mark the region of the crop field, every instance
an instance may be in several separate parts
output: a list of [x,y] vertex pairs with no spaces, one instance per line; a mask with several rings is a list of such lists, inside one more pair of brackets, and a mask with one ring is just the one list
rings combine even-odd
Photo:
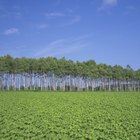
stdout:
[[140,140],[140,93],[138,92],[102,92],[87,92],[83,93],[77,92],[29,92],[14,92],[0,92],[0,140],[23,140],[21,139],[30,140],[40,140],[44,139],[49,140],[99,140]]

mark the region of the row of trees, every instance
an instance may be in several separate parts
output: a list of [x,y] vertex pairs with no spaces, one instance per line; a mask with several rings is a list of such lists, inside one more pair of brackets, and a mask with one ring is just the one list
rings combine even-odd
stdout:
[[140,81],[136,80],[127,80],[127,81],[115,79],[99,78],[95,79],[69,75],[61,77],[53,74],[44,74],[46,73],[41,74],[33,73],[28,74],[28,73],[13,74],[7,73],[1,73],[0,76],[0,90],[4,91],[5,90],[9,91],[10,90],[32,90],[51,91],[140,91]]
[[99,90],[108,91],[140,91],[140,70],[135,71],[128,65],[124,68],[118,65],[113,66],[104,64],[96,64],[95,60],[91,60],[84,62],[74,62],[70,60],[65,60],[65,58],[57,59],[52,57],[35,59],[36,58],[14,58],[9,55],[5,55],[7,56],[0,57],[0,90],[53,90],[53,91],[57,90],[66,91],[95,91]]

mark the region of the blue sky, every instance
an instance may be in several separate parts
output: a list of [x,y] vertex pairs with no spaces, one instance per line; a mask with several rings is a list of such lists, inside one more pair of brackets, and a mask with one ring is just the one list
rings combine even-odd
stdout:
[[124,67],[129,64],[135,69],[140,69],[140,0],[0,0],[0,56],[4,55],[9,54],[15,57],[46,57],[51,56],[59,58],[63,57],[76,61],[85,61],[90,59],[94,59],[98,63],[104,63],[112,65],[118,64]]

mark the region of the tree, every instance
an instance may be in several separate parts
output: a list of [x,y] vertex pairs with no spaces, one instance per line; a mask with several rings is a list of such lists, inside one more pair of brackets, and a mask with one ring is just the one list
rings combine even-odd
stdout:
[[64,58],[58,59],[53,57],[41,58],[35,59],[37,58],[14,58],[9,55],[4,56],[0,57],[0,88],[2,89],[7,88],[5,89],[10,89],[10,86],[14,89],[18,88],[20,91],[20,88],[25,89],[37,89],[41,88],[41,90],[46,89],[51,89],[51,88],[55,90],[59,86],[58,90],[59,89],[68,90],[68,89],[73,90],[92,90],[97,89],[104,90],[108,90],[110,91],[112,89],[117,91],[122,90],[139,90],[140,70],[135,71],[130,67],[132,66],[128,65],[124,68],[118,65],[113,66],[104,64],[96,64],[95,60],[90,60],[83,62],[74,62],[71,60],[67,60],[63,57]]

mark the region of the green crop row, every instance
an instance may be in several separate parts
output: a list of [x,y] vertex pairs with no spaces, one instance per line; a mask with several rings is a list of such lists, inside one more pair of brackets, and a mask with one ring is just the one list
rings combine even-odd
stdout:
[[84,93],[64,92],[62,93],[58,92],[54,93],[32,92],[0,92],[0,140],[29,140],[38,140],[42,139],[53,140],[89,140],[140,140],[140,93],[122,93],[124,92],[116,93],[94,93],[88,92]]

